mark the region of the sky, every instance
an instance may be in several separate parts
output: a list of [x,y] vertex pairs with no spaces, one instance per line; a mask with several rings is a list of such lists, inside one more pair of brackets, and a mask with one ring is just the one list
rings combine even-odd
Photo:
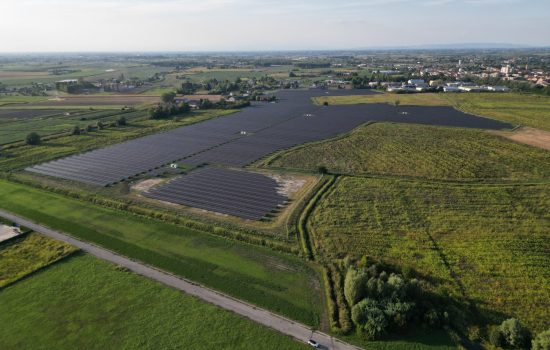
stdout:
[[93,52],[118,51],[129,52],[164,51],[233,51],[288,50],[362,49],[377,47],[393,47],[459,43],[503,43],[550,47],[550,0],[262,0],[0,0],[0,52]]

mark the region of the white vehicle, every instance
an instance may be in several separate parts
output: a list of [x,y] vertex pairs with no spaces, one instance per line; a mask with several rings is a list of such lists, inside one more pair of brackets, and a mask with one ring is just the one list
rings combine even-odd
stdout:
[[314,348],[318,349],[319,347],[320,349],[320,344],[313,340],[313,339],[309,339],[311,340],[308,340],[308,344]]

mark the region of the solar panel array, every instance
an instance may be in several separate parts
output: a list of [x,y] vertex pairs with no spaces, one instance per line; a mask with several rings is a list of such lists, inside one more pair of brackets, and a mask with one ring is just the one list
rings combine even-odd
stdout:
[[184,205],[253,220],[259,220],[274,209],[285,204],[288,198],[278,193],[279,184],[272,178],[256,173],[210,167],[206,167],[194,171],[189,174],[178,177],[163,185],[148,191],[144,195],[150,198]]
[[[343,106],[316,106],[311,103],[311,97],[328,94],[319,90],[306,91],[283,91],[278,93],[279,103],[258,103],[237,113],[116,145],[27,168],[31,172],[97,185],[106,186],[176,161],[192,165],[207,164],[223,164],[235,166],[243,166],[275,151],[303,143],[328,138],[348,131],[370,120],[496,129],[511,128],[510,124],[466,114],[448,107],[397,107],[386,104],[370,104]],[[337,90],[328,92],[333,95],[366,94],[364,91]]]

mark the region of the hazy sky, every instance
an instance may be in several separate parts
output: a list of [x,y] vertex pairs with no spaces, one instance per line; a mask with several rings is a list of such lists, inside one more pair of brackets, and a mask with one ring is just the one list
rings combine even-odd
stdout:
[[0,0],[0,52],[55,51],[176,51],[199,50],[267,50],[290,49],[341,49],[445,43],[514,43],[532,45],[550,45],[550,0],[286,0],[85,0]]

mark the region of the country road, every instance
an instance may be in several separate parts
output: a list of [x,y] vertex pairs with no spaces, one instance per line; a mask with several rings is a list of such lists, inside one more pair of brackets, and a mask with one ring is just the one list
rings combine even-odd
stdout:
[[96,257],[127,268],[133,272],[177,289],[227,310],[232,311],[253,321],[278,331],[305,343],[311,337],[321,345],[323,349],[340,350],[358,350],[359,348],[336,339],[322,332],[312,332],[310,327],[275,314],[224,294],[210,289],[136,261],[130,259],[103,248],[74,238],[64,233],[50,229],[21,217],[12,214],[0,209],[0,216],[4,218],[55,239],[66,242]]

